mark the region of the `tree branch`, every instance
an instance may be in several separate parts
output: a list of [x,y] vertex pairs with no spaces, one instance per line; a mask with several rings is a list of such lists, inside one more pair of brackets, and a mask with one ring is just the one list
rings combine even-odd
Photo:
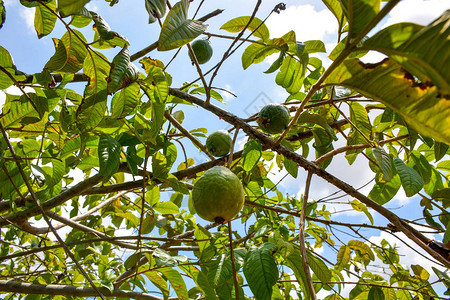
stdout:
[[[95,297],[99,295],[94,288],[51,284],[47,285],[34,284],[14,281],[10,280],[0,280],[0,291],[5,292],[25,294],[56,295],[80,297]],[[117,289],[113,290],[112,292],[106,288],[102,287],[96,287],[105,297],[114,297],[129,298],[143,300],[163,300],[163,298],[158,297],[145,293],[121,290]],[[172,300],[177,298],[168,298]]]

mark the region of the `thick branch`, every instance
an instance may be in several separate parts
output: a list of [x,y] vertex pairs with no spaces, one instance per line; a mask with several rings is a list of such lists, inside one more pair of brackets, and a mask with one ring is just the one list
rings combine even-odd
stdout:
[[[25,294],[55,295],[82,297],[95,297],[99,295],[92,287],[82,287],[62,285],[53,285],[55,284],[45,285],[35,284],[20,282],[9,280],[0,280],[0,292],[18,293]],[[101,287],[97,287],[105,297],[116,297],[147,300],[163,300],[163,298],[158,297],[145,293],[128,291],[116,289],[111,292],[107,288]],[[176,298],[168,298],[172,300]]]

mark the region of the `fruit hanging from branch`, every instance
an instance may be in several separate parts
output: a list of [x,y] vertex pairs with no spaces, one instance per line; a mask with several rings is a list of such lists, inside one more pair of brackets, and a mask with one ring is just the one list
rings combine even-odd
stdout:
[[[211,58],[213,54],[213,49],[209,39],[199,39],[192,42],[191,46],[199,64],[204,64],[208,62]],[[189,56],[191,60],[193,62],[193,58],[189,52]]]
[[216,166],[205,172],[196,182],[192,191],[192,202],[196,212],[201,218],[211,222],[222,223],[231,220],[239,213],[243,206],[244,202],[244,190],[241,182],[237,176],[232,171],[225,167],[221,166]]
[[229,152],[230,153],[232,143],[232,139],[229,133],[225,130],[218,130],[209,135],[206,141],[206,147],[208,152],[212,155],[216,157],[226,156]]
[[276,103],[272,103],[267,105],[262,108],[258,114],[257,122],[261,130],[267,133],[272,134],[277,134],[283,132],[287,127],[289,123],[290,117],[289,110],[284,106]]

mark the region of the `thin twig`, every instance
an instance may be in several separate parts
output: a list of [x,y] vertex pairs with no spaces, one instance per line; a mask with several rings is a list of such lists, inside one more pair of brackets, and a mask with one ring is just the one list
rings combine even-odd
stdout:
[[210,159],[215,160],[214,156],[213,156],[209,153],[204,145],[194,136],[185,128],[167,111],[165,111],[164,115],[169,122],[176,128],[195,145],[210,158]]
[[307,176],[303,198],[302,208],[299,223],[299,244],[302,256],[302,263],[308,286],[308,291],[309,289],[311,300],[317,300],[316,294],[314,288],[310,271],[305,240],[305,224],[307,204],[312,175],[312,171],[309,171]]

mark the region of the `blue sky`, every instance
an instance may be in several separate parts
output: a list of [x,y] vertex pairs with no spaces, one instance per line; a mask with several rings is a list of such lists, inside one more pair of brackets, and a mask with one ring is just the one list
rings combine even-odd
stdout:
[[[236,94],[237,98],[223,94],[226,103],[215,103],[243,118],[257,112],[262,105],[271,102],[284,102],[288,94],[274,83],[275,74],[264,74],[270,65],[271,58],[244,71],[241,65],[241,55],[245,45],[226,61],[214,82],[214,86],[227,89]],[[17,0],[6,0],[6,22],[0,32],[0,45],[6,48],[13,57],[18,68],[29,74],[39,72],[54,52],[52,38],[60,38],[64,33],[64,27],[58,22],[53,32],[48,36],[38,40],[33,27],[34,9],[22,7]],[[336,43],[336,20],[320,1],[300,1],[285,1],[288,9],[279,15],[274,14],[266,21],[272,37],[280,36],[292,29],[296,31],[297,40],[302,41],[318,38],[324,42],[329,53]],[[129,53],[133,53],[158,40],[159,30],[157,23],[149,25],[147,13],[144,7],[143,1],[129,0],[122,0],[112,9],[104,0],[92,0],[88,5],[89,9],[98,12],[108,23],[112,29],[127,37],[130,42]],[[385,26],[396,22],[407,21],[426,25],[449,8],[449,2],[444,0],[403,0],[379,26]],[[219,29],[226,21],[234,17],[252,14],[255,1],[217,0],[206,1],[198,15],[202,16],[218,8],[226,9],[223,13],[207,22],[210,26],[207,32],[232,35]],[[355,187],[360,187],[374,177],[365,159],[360,158],[350,167],[343,156],[337,156],[326,170]],[[197,107],[182,107],[186,116],[183,125],[189,129],[207,127],[209,132],[224,128],[230,128],[228,124]],[[185,46],[167,70],[174,77],[173,86],[177,87],[184,83],[197,78],[196,71],[187,58],[187,50]],[[421,217],[421,212],[411,210],[413,202],[420,201],[416,196],[408,200],[401,190],[395,200],[391,201],[387,206],[410,218]],[[298,196],[303,191],[306,174],[299,172],[299,177],[295,179],[288,175],[280,184],[280,188],[283,192]],[[207,70],[220,60],[224,51],[229,44],[229,40],[210,38],[214,48],[214,55],[210,62],[202,66],[202,70]],[[317,178],[313,179],[311,199],[318,199],[336,191],[334,187]],[[400,249],[407,253],[402,259],[403,264],[420,263],[429,268],[430,264],[426,261],[422,260],[409,249],[399,244]],[[351,217],[353,222],[368,222],[364,215],[350,212],[336,214],[336,220],[347,220]],[[261,19],[265,18],[279,1],[263,1],[257,15]],[[168,63],[176,51],[160,52],[154,51],[148,55]],[[194,147],[188,147],[198,163],[206,161],[207,157],[197,153]],[[275,182],[282,178],[285,174],[274,167],[271,177]],[[383,57],[376,53],[370,53],[365,59],[369,61],[378,61]],[[82,30],[88,40],[92,40],[93,32],[89,26]],[[120,49],[102,51],[111,59]],[[386,221],[374,214],[375,222],[385,225]],[[70,86],[82,93],[83,83]],[[196,0],[191,5],[191,13],[200,1]],[[375,242],[382,236],[366,236]],[[321,55],[325,65],[329,64],[326,55]],[[354,199],[345,196],[339,201],[350,201]],[[0,109],[4,97],[0,91]],[[240,147],[244,144],[243,136],[240,136]],[[370,190],[370,186],[362,190],[367,194]],[[335,209],[339,211],[342,206],[334,204]]]

